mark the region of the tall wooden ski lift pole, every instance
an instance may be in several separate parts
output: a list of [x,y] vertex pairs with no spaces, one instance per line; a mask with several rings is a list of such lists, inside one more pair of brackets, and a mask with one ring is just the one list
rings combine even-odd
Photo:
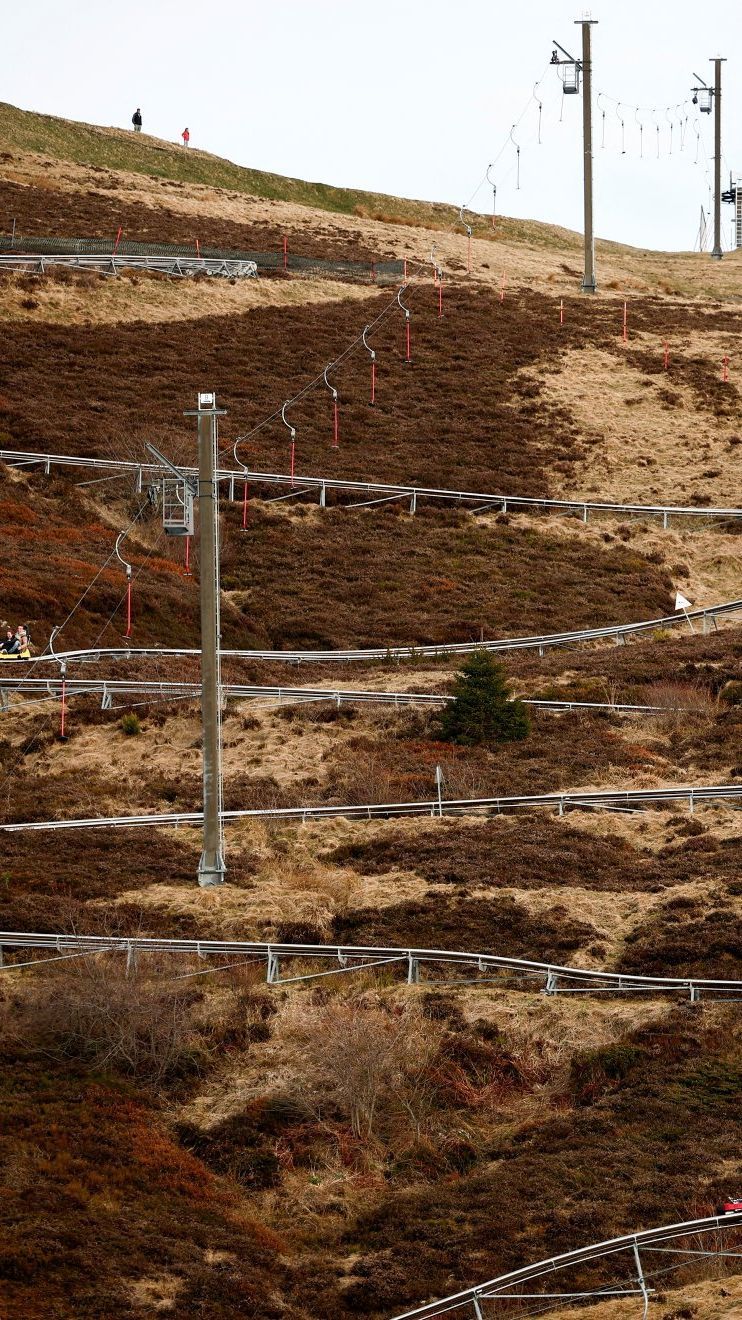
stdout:
[[582,59],[576,59],[557,42],[552,42],[555,48],[551,60],[552,65],[559,66],[564,94],[578,94],[582,77],[583,112],[583,174],[584,196],[584,274],[581,287],[583,292],[592,293],[596,291],[593,218],[593,179],[591,27],[598,21],[584,18],[574,21],[582,27]]
[[203,887],[223,884],[226,870],[223,847],[222,810],[220,636],[218,490],[216,478],[217,442],[217,419],[227,411],[216,407],[215,393],[199,393],[197,410],[187,410],[185,415],[198,417],[198,481],[200,560],[201,650],[203,753],[203,847],[198,869],[198,883]]
[[596,289],[593,218],[593,159],[592,136],[592,71],[591,48],[591,27],[597,20],[583,19],[575,21],[580,23],[582,28],[583,115],[584,179],[584,275],[582,285],[582,292],[594,293]]
[[698,105],[701,113],[710,114],[713,107],[715,124],[714,143],[714,241],[711,256],[716,259],[721,259],[723,255],[721,243],[721,204],[722,198],[721,179],[721,65],[726,61],[721,57],[717,57],[710,61],[714,64],[715,72],[714,87],[710,88],[698,74],[693,75],[698,81],[698,85],[693,87],[693,104]]

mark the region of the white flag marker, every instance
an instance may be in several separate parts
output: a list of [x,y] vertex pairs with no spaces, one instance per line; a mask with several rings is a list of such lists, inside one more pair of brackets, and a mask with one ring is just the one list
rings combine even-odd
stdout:
[[687,612],[692,606],[690,601],[679,591],[677,591],[675,601],[675,611],[682,611],[685,615],[692,633],[695,632],[692,622]]
[[439,814],[442,818],[442,789],[444,778],[442,770],[440,765],[436,765],[435,779],[437,790]]

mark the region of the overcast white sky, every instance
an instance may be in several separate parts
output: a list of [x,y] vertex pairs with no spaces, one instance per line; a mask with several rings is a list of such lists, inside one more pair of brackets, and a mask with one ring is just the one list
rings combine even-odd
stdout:
[[[501,212],[581,227],[581,108],[577,97],[563,97],[555,70],[548,68],[552,38],[579,54],[579,32],[573,21],[588,12],[562,0],[266,0],[212,0],[207,5],[190,0],[26,0],[23,5],[0,0],[4,54],[0,98],[18,106],[101,124],[128,126],[134,108],[141,105],[145,131],[176,140],[187,123],[193,144],[257,168],[313,180],[454,203],[468,201],[519,119],[520,191],[516,187],[515,148],[508,143],[493,170]],[[596,229],[598,235],[658,248],[692,248],[702,203],[708,207],[712,122],[689,105],[675,110],[689,95],[693,71],[712,81],[711,57],[724,54],[723,171],[742,171],[742,104],[737,57],[742,38],[741,0],[596,0],[593,57],[595,91],[605,93],[595,111]],[[611,98],[660,110],[642,112],[644,159],[639,158],[640,134],[635,110],[623,108],[626,154],[622,156],[619,114]],[[485,183],[471,202],[480,210],[491,209],[492,191]],[[520,118],[541,75],[537,96],[543,101],[540,146],[536,100]],[[730,246],[732,207],[723,207],[723,245]],[[684,150],[680,151],[680,118],[688,115]],[[701,130],[700,164],[696,164],[696,120]],[[674,121],[672,156],[667,106]]]

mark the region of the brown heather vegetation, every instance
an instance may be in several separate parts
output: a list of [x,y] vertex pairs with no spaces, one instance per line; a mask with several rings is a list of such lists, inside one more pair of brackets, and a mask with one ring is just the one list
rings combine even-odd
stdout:
[[[195,254],[197,238],[201,246],[229,250],[283,253],[284,230],[264,223],[241,224],[211,215],[189,216],[165,206],[156,208],[108,196],[104,177],[97,187],[82,192],[48,186],[41,188],[0,179],[0,213],[16,217],[17,234],[23,236],[101,238],[113,243],[120,225],[124,240],[151,243],[171,243],[192,246]],[[388,254],[371,251],[362,241],[340,241],[329,233],[319,234],[312,230],[305,235],[291,233],[290,252],[296,255],[315,256],[325,260],[337,259],[370,262]]]
[[[0,1101],[5,1229],[0,1257],[1,1312],[34,1320],[165,1315],[265,1320],[378,1319],[506,1269],[607,1236],[710,1212],[739,1186],[740,1025],[738,1005],[542,995],[499,983],[447,984],[442,970],[407,988],[400,967],[269,989],[251,964],[204,974],[203,960],[140,957],[127,976],[123,958],[103,956],[5,973],[0,988]],[[227,830],[228,886],[197,890],[198,833],[169,830],[0,835],[0,925],[3,929],[432,945],[665,975],[742,977],[738,813],[728,806],[640,813],[271,825],[243,822]],[[458,273],[445,284],[443,321],[430,283],[411,288],[413,366],[403,364],[403,317],[386,320],[375,337],[379,368],[377,408],[368,408],[368,357],[351,357],[333,377],[341,396],[340,450],[332,452],[329,396],[321,390],[293,410],[299,471],[525,494],[674,492],[698,504],[734,503],[740,394],[718,380],[719,355],[740,333],[737,305],[639,294],[631,301],[631,344],[620,344],[620,299],[565,297],[566,325],[559,326],[556,300],[575,267],[575,236],[506,221],[494,242],[477,244],[477,280],[462,283],[461,242],[439,238]],[[246,534],[237,504],[223,507],[224,643],[280,649],[421,643],[568,629],[670,612],[676,585],[703,600],[735,592],[733,539],[677,526],[664,540],[641,524],[469,515],[438,509],[317,510],[308,500],[268,506],[252,492]],[[660,716],[537,713],[529,739],[492,752],[441,744],[432,712],[365,707],[230,705],[223,722],[227,807],[431,797],[437,763],[452,796],[735,780],[741,775],[739,625],[713,635],[662,633],[626,645],[506,656],[510,685],[522,695],[660,704]],[[330,361],[386,303],[386,292],[336,304],[212,309],[180,286],[180,320],[159,324],[50,324],[46,281],[0,281],[0,303],[22,296],[24,320],[5,323],[0,382],[0,446],[140,458],[145,437],[181,459],[194,456],[194,433],[181,414],[208,384],[230,411],[220,431],[225,464],[234,442]],[[294,253],[361,259],[424,248],[419,232],[252,199],[234,166],[218,175],[220,185],[148,178],[176,166],[200,179],[211,158],[101,129],[84,137],[84,150],[141,153],[127,170],[60,165],[54,155],[3,157],[0,205],[25,233],[114,236],[277,250],[287,221]],[[5,821],[198,807],[201,737],[195,703],[137,705],[138,737],[92,698],[70,699],[67,743],[58,741],[58,702],[1,715],[0,794]],[[29,621],[38,647],[90,586],[59,644],[121,641],[124,576],[115,562],[89,585],[139,504],[124,483],[78,488],[72,478],[0,472],[2,616]],[[198,633],[197,579],[182,576],[182,545],[164,542],[152,512],[126,544],[135,568],[134,642],[193,645]],[[225,664],[225,677],[252,682],[447,690],[454,662],[428,659],[395,665]],[[737,1279],[703,1308],[692,1290],[651,1303],[658,1320],[730,1320]],[[273,423],[240,450],[255,468],[287,470],[286,431]],[[105,675],[195,679],[196,667],[188,661],[106,665]],[[649,258],[622,253],[630,288],[646,287]],[[95,323],[102,282],[74,282]],[[606,1282],[611,1267],[601,1262],[572,1277],[577,1287]],[[67,157],[74,126],[28,116],[32,136],[55,122]],[[385,200],[342,195],[346,210],[377,214]],[[447,224],[445,213],[400,202],[407,218]],[[703,287],[700,259],[686,258],[689,287]],[[673,343],[669,377],[661,371],[661,339]],[[500,246],[509,288],[499,303]],[[20,115],[0,108],[13,133]]]

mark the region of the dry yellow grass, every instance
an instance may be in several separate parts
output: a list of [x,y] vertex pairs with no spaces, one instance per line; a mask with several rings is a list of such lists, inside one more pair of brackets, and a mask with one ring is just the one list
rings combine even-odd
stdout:
[[[463,232],[448,232],[410,225],[401,225],[247,195],[227,189],[156,178],[125,170],[108,170],[105,177],[106,196],[156,207],[164,205],[185,215],[208,215],[244,223],[268,222],[279,226],[289,235],[313,228],[321,235],[362,238],[372,249],[390,251],[430,266],[431,246],[435,243],[436,259],[447,269],[464,270],[468,243]],[[658,253],[601,242],[597,244],[598,277],[601,296],[621,298],[627,293],[649,292],[670,297],[736,299],[742,294],[742,253],[730,253],[721,264],[692,253]],[[504,272],[507,287],[522,285],[551,290],[556,294],[578,291],[581,273],[580,236],[552,225],[523,225],[524,236],[515,241],[496,232],[492,240],[475,238],[472,247],[472,273],[475,279],[498,287]],[[101,187],[101,171],[25,151],[16,151],[2,174],[15,182],[80,191]]]
[[[742,458],[737,447],[730,447],[730,439],[739,433],[741,418],[722,420],[697,408],[689,390],[673,382],[672,390],[682,398],[676,407],[665,407],[659,393],[666,383],[663,376],[645,378],[629,363],[606,351],[590,348],[571,351],[561,357],[556,371],[534,373],[541,382],[543,400],[568,408],[586,438],[585,453],[561,491],[564,495],[617,501],[690,504],[698,494],[721,507],[735,503],[742,475]],[[710,351],[700,342],[705,355]]]
[[[742,1275],[730,1275],[721,1279],[703,1280],[680,1289],[666,1291],[650,1299],[648,1320],[668,1320],[672,1317],[682,1317],[694,1320],[742,1320]],[[552,1320],[584,1320],[587,1314],[591,1320],[636,1320],[641,1313],[641,1301],[635,1297],[600,1302],[590,1306],[587,1312],[584,1307],[548,1311]]]
[[234,284],[222,278],[186,279],[122,274],[116,277],[92,274],[83,283],[65,284],[39,276],[30,295],[28,288],[20,288],[18,276],[11,277],[0,287],[0,323],[20,320],[71,325],[123,324],[129,322],[161,323],[215,316],[237,315],[257,309],[369,299],[368,287],[333,281],[307,279],[288,281],[237,280]]

